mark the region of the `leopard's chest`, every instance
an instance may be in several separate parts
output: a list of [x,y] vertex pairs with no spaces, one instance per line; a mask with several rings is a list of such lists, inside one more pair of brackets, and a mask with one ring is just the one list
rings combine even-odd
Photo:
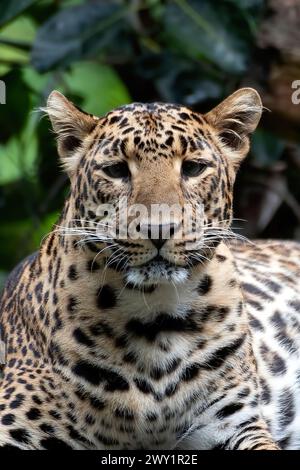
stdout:
[[[172,374],[168,377],[161,380],[154,380],[148,375],[131,377],[129,372],[127,376],[128,384],[128,390],[108,392],[100,388],[88,392],[81,387],[81,401],[77,403],[78,417],[77,429],[79,433],[85,435],[91,443],[93,447],[107,449],[170,449],[175,448],[185,435],[196,423],[200,423],[199,411],[204,402],[200,377],[189,383],[182,381],[181,377],[184,369],[180,367],[176,374]],[[76,386],[77,401],[78,399],[78,386]]]
[[[232,364],[234,351],[240,347],[245,339],[242,316],[235,319],[239,312],[238,305],[231,309],[209,304],[210,308],[206,310],[208,301],[203,297],[193,306],[179,301],[175,291],[173,298],[169,292],[164,295],[160,292],[151,294],[152,310],[140,304],[140,295],[134,293],[129,299],[120,299],[120,305],[111,312],[106,313],[107,318],[98,323],[97,334],[92,337],[94,355],[78,340],[76,346],[79,360],[70,364],[66,373],[72,382],[76,381],[77,401],[79,388],[80,408],[80,432],[86,434],[97,447],[121,449],[137,449],[141,448],[162,449],[171,449],[176,447],[192,429],[206,425],[210,419],[215,420],[212,410],[210,418],[206,415],[203,422],[202,415],[208,407],[222,395],[222,389],[229,384],[224,377],[224,373],[231,382],[234,376]],[[224,349],[223,329],[226,329],[226,342],[231,346]],[[191,297],[188,292],[178,291],[178,295]],[[84,331],[90,331],[82,324],[77,327]],[[224,372],[229,357],[229,368]],[[237,327],[233,329],[232,325],[235,320]],[[203,321],[203,314],[206,319],[211,321]],[[113,317],[113,324],[108,324]],[[170,305],[172,300],[176,306]],[[62,350],[65,344],[61,343]]]
[[[138,353],[138,345],[134,349],[131,341],[130,351],[136,353],[129,356],[129,350],[124,348],[113,360],[109,358],[98,362],[99,372],[99,383],[95,384],[88,381],[91,377],[87,375],[89,371],[76,369],[82,377],[72,375],[72,382],[76,379],[76,386],[74,390],[74,398],[77,402],[79,432],[85,435],[98,448],[111,449],[169,449],[176,448],[189,432],[204,424],[202,416],[210,402],[221,395],[217,385],[220,371],[202,368],[205,355],[197,343],[197,348],[191,348],[189,357],[180,357],[187,343],[191,346],[193,342],[189,337],[184,341],[181,333],[161,333],[156,347],[167,343],[176,345],[168,351],[160,351],[151,343],[143,344],[143,349]],[[124,355],[127,360],[131,358],[131,362],[124,362]],[[74,363],[71,370],[76,371]],[[225,385],[220,382],[220,388]],[[133,357],[140,360],[133,361]],[[196,335],[198,341],[200,335]]]

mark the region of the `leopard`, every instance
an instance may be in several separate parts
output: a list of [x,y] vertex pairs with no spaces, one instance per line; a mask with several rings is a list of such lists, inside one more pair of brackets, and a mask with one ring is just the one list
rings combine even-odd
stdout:
[[[234,181],[240,164],[249,152],[250,140],[261,118],[263,107],[259,94],[253,88],[240,88],[210,111],[201,114],[182,105],[156,102],[126,104],[100,117],[84,112],[55,89],[50,95],[45,109],[57,138],[57,148],[61,163],[70,180],[70,189],[58,221],[41,243],[39,250],[20,263],[9,276],[1,296],[0,309],[1,340],[6,349],[0,379],[0,449],[32,450],[275,450],[300,448],[300,245],[295,241],[266,240],[248,241],[232,230]],[[171,217],[161,217],[150,210],[157,205],[181,208]],[[146,208],[148,213],[136,219],[129,210],[136,206]],[[188,228],[181,230],[186,206],[190,208]]]

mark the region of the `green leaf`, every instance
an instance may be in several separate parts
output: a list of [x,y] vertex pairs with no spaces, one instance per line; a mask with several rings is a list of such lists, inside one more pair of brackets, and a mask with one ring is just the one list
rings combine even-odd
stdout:
[[0,77],[1,77],[6,74],[11,70],[11,65],[1,65],[0,63]]
[[1,134],[0,149],[0,185],[10,183],[22,178],[31,178],[35,176],[37,152],[37,144],[36,127],[38,120],[38,114],[31,112],[36,102],[36,96],[32,97],[30,92],[26,85],[22,79],[22,71],[18,71],[10,74],[5,77],[5,82],[8,83],[6,100],[7,104],[2,106],[4,111],[0,115]]
[[0,4],[0,26],[4,25],[6,23],[11,20],[20,13],[26,9],[33,4],[37,2],[37,0],[2,0]]
[[23,66],[22,69],[22,77],[28,88],[36,93],[40,95],[42,95],[44,90],[45,90],[52,76],[52,72],[50,73],[40,74],[34,69],[30,66]]
[[30,48],[30,45],[34,38],[36,30],[36,27],[33,21],[28,16],[21,16],[13,21],[3,28],[1,29],[0,36],[0,65],[2,60],[4,63],[3,67],[7,68],[2,71],[8,71],[11,67],[8,65],[10,61],[14,66],[16,63],[21,64],[28,62],[29,54],[26,49]]
[[35,36],[36,32],[36,26],[32,18],[26,15],[22,15],[1,29],[0,34],[0,39],[5,38],[10,39],[16,42],[19,41],[25,41],[28,43],[32,42]]
[[38,32],[32,53],[32,62],[35,68],[40,71],[46,71],[54,67],[65,66],[76,60],[92,57],[100,53],[106,53],[111,59],[111,56],[117,54],[121,60],[124,55],[130,53],[130,47],[124,33],[125,24],[124,19],[128,11],[128,7],[124,7],[118,2],[113,0],[109,2],[102,0],[98,0],[95,2],[76,6],[64,9],[53,16],[42,26]]
[[227,72],[240,74],[246,69],[248,54],[248,50],[246,44],[237,33],[230,22],[230,15],[225,15],[225,11],[218,3],[218,8],[208,0],[203,0],[200,2],[196,0],[176,0],[174,1],[168,1],[165,12],[164,21],[166,32],[166,38],[171,47],[176,49],[179,53],[195,60],[211,62],[217,67]]
[[0,184],[6,184],[25,177],[33,177],[35,170],[35,164],[37,153],[37,141],[36,136],[26,127],[22,136],[11,138],[6,145],[0,145],[0,159],[1,163],[0,176]]
[[80,105],[89,112],[96,115],[101,115],[114,108],[123,104],[129,103],[131,99],[126,87],[112,67],[92,62],[79,62],[71,66],[69,72],[65,73],[64,78],[64,85],[61,90],[67,94],[80,97],[81,101]]

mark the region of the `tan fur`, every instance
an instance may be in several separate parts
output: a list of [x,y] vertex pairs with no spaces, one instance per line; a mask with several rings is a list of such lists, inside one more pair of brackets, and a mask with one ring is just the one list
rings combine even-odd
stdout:
[[[257,249],[255,262],[253,253],[235,243],[230,250],[228,242],[234,235],[230,230],[233,185],[238,164],[247,154],[250,136],[259,121],[262,107],[257,93],[251,89],[241,89],[204,117],[185,107],[160,103],[127,105],[98,118],[85,114],[56,91],[51,94],[46,108],[58,137],[58,147],[61,159],[70,177],[71,189],[59,221],[45,240],[37,254],[24,262],[10,277],[1,300],[1,323],[7,348],[7,360],[0,383],[0,445],[29,449],[69,448],[78,449],[277,449],[290,432],[290,412],[284,422],[268,419],[268,405],[264,401],[267,390],[265,368],[278,379],[280,373],[288,367],[268,343],[261,345],[252,307],[267,311],[267,299],[280,300],[279,287],[272,281],[273,294],[262,292],[254,283],[264,278],[264,254]],[[140,203],[149,208],[154,204],[192,206],[192,220],[201,204],[203,208],[203,234],[184,233],[183,239],[169,238],[159,249],[152,239],[122,239],[100,231],[105,216],[96,213],[103,204],[114,206],[118,220],[125,209],[124,200],[130,207]],[[288,278],[292,266],[281,251],[271,248],[266,259],[273,257],[279,262],[281,279]],[[200,162],[201,171],[194,177],[183,171],[186,161]],[[125,175],[115,177],[106,169],[120,162],[126,165]],[[187,247],[192,238],[196,238],[194,250]],[[279,392],[279,407],[286,406]]]

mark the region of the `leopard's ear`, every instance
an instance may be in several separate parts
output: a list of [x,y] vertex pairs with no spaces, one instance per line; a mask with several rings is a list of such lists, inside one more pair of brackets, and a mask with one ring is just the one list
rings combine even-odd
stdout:
[[58,147],[58,152],[62,160],[64,166],[68,173],[72,173],[76,166],[79,154],[83,141],[88,134],[92,132],[96,125],[99,118],[86,113],[78,108],[63,95],[54,89],[48,97],[46,108],[42,108],[48,115],[51,121],[53,129],[57,135]]
[[235,151],[235,155],[241,159],[246,155],[249,149],[249,135],[253,133],[257,126],[261,117],[262,111],[262,103],[259,95],[253,88],[242,88],[232,94],[212,110],[205,115],[206,120],[216,131],[223,144],[231,150]]

